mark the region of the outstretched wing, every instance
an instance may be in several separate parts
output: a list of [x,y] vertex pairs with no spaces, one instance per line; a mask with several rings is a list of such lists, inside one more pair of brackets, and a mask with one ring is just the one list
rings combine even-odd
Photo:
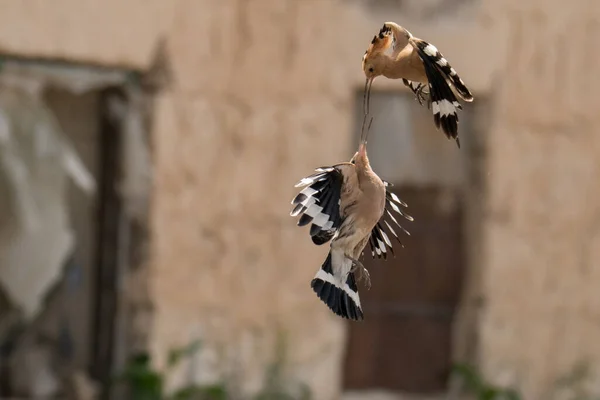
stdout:
[[463,100],[469,102],[473,101],[473,97],[471,93],[456,71],[438,49],[433,45],[420,39],[411,38],[411,45],[419,50],[419,54],[424,63],[428,63],[434,66],[443,74],[445,78],[449,80],[455,88],[460,96]]
[[330,241],[341,224],[342,220],[339,211],[341,191],[344,178],[342,172],[335,167],[323,167],[316,169],[316,173],[302,179],[295,187],[306,187],[290,202],[295,206],[290,215],[294,217],[300,216],[297,226],[304,226],[312,222],[310,233],[313,243],[320,245]]
[[433,50],[438,51],[431,45],[418,39],[413,39],[412,41],[419,55],[422,60],[429,84],[431,106],[434,117],[436,128],[441,129],[449,139],[455,139],[460,148],[460,143],[458,139],[458,111],[462,108],[444,75],[439,68],[439,64],[435,62],[435,58],[431,54]]
[[406,234],[411,235],[408,231],[402,227],[394,216],[394,213],[410,221],[414,221],[411,216],[402,211],[401,207],[407,207],[406,203],[400,200],[397,195],[389,190],[393,185],[383,180],[386,191],[386,201],[384,213],[379,221],[372,230],[369,241],[372,257],[382,258],[387,259],[387,253],[388,249],[394,255],[393,247],[389,235],[391,235],[403,246],[398,235],[394,229],[395,227]]

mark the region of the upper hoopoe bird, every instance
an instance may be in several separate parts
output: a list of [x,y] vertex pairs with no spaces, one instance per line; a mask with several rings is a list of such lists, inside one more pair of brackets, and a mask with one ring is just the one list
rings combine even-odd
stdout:
[[295,187],[305,187],[292,201],[294,208],[290,216],[301,216],[297,225],[302,226],[312,223],[310,233],[313,243],[321,245],[331,240],[329,254],[312,281],[311,286],[321,300],[336,314],[342,317],[355,320],[363,320],[363,313],[358,292],[355,276],[357,268],[361,275],[365,275],[369,287],[370,281],[368,272],[359,260],[366,245],[370,243],[373,257],[386,257],[388,248],[393,253],[392,244],[384,227],[399,241],[398,236],[390,224],[390,221],[408,234],[400,225],[391,210],[412,221],[410,216],[402,212],[399,206],[407,206],[395,194],[388,191],[387,187],[391,185],[381,180],[371,168],[367,155],[367,134],[363,131],[359,148],[350,161],[327,167],[316,168],[316,173],[301,180]]
[[[459,148],[460,144],[458,136],[458,116],[457,111],[462,108],[451,88],[452,85],[460,97],[467,102],[473,101],[473,96],[456,71],[438,50],[435,46],[415,37],[406,29],[393,22],[386,22],[380,30],[379,34],[374,36],[362,59],[362,68],[366,78],[364,100],[365,114],[368,114],[371,86],[374,79],[378,76],[382,75],[390,79],[402,79],[403,83],[413,91],[421,104],[425,101],[430,104],[434,117],[436,128],[441,128],[449,139],[455,139]],[[385,52],[391,47],[391,55]]]

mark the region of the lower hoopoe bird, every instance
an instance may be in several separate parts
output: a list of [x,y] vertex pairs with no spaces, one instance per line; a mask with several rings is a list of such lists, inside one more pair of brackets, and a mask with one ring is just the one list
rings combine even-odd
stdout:
[[351,320],[363,320],[363,315],[355,275],[357,269],[370,287],[369,273],[359,260],[366,244],[370,242],[372,257],[386,258],[388,249],[393,253],[392,244],[385,228],[401,243],[390,222],[407,234],[406,230],[400,226],[392,211],[412,221],[412,217],[404,213],[399,206],[407,207],[395,194],[387,190],[391,185],[379,178],[371,168],[367,155],[367,144],[368,128],[366,135],[363,130],[358,151],[350,161],[327,167],[316,168],[316,173],[301,180],[295,187],[305,187],[292,201],[294,208],[290,216],[301,216],[297,225],[302,226],[312,223],[310,233],[313,242],[319,246],[331,240],[329,254],[312,281],[311,286],[321,300],[337,315]]
[[[366,77],[364,101],[365,114],[369,113],[369,103],[370,91],[373,80],[378,76],[382,75],[390,79],[402,79],[403,83],[415,93],[420,104],[426,103],[433,111],[436,128],[441,129],[449,139],[455,139],[460,149],[460,142],[458,136],[458,116],[457,111],[462,108],[451,88],[453,87],[461,98],[467,102],[473,101],[473,96],[456,71],[438,50],[435,46],[413,36],[408,30],[393,22],[386,22],[380,30],[379,34],[374,36],[362,59],[362,68]],[[386,53],[391,46],[391,54]]]

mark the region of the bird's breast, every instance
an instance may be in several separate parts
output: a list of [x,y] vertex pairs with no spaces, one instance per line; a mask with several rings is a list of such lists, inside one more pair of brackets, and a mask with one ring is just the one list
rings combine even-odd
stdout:
[[364,189],[359,208],[363,211],[360,213],[369,232],[376,223],[377,223],[383,214],[385,206],[385,188],[383,184],[379,185],[375,182],[367,184],[370,187]]

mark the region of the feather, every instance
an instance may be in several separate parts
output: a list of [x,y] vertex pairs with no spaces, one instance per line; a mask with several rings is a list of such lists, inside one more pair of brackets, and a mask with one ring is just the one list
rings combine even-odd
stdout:
[[297,226],[303,226],[312,223],[309,232],[313,242],[318,245],[322,245],[332,239],[341,224],[342,220],[339,214],[339,209],[343,176],[339,169],[332,167],[321,167],[316,169],[316,173],[300,180],[296,187],[304,186],[304,189],[292,200],[292,204],[295,205],[290,215],[295,217],[300,216]]
[[403,212],[398,206],[407,207],[406,203],[401,200],[395,193],[391,192],[388,188],[393,185],[383,180],[386,191],[386,202],[384,212],[380,220],[372,230],[369,239],[369,243],[371,250],[371,254],[373,258],[382,258],[387,259],[387,249],[395,256],[391,240],[389,238],[389,233],[396,239],[401,246],[403,246],[399,237],[392,227],[392,224],[396,226],[406,234],[411,235],[408,231],[401,226],[391,212],[395,212],[409,221],[415,220],[411,216]]
[[460,143],[458,139],[458,110],[463,109],[447,81],[447,78],[437,61],[443,60],[447,63],[436,48],[432,45],[419,39],[412,39],[411,42],[422,60],[429,84],[431,107],[434,117],[434,121],[437,128],[442,130],[448,138],[455,139],[460,148]]

